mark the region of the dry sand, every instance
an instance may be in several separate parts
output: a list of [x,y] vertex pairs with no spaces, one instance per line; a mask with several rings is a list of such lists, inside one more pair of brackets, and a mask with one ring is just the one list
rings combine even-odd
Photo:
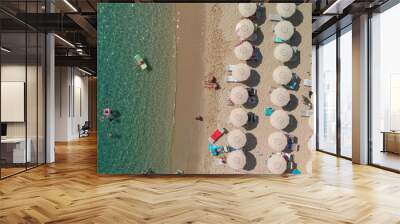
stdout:
[[[267,145],[267,136],[275,130],[270,125],[269,119],[263,115],[263,108],[272,105],[269,99],[269,88],[278,86],[272,79],[272,72],[280,63],[273,56],[272,52],[276,44],[272,41],[274,23],[267,19],[260,24],[261,42],[257,45],[263,57],[261,64],[254,66],[254,71],[246,85],[257,88],[259,102],[255,108],[244,108],[248,111],[254,112],[260,118],[257,127],[242,129],[247,134],[248,142],[245,148],[247,163],[244,171],[235,171],[224,165],[219,165],[210,155],[207,149],[207,138],[215,129],[223,127],[230,131],[235,128],[226,122],[230,112],[234,107],[226,106],[226,100],[232,87],[244,84],[229,84],[223,83],[223,79],[227,75],[224,71],[224,65],[240,63],[235,57],[232,50],[238,39],[234,32],[235,25],[241,19],[236,4],[208,4],[177,4],[177,17],[178,21],[177,38],[177,87],[174,136],[171,157],[171,172],[181,169],[188,173],[201,174],[254,173],[263,174],[268,173],[265,162],[271,152]],[[296,27],[297,35],[294,40],[300,51],[300,63],[293,64],[293,70],[302,80],[311,78],[311,4],[303,4],[298,7],[298,17],[302,23],[293,22]],[[305,108],[302,104],[302,95],[307,95],[310,89],[303,86],[296,92],[290,91],[298,100],[298,105],[294,110],[289,112],[297,118],[297,128],[291,133],[297,137],[299,142],[299,151],[295,153],[295,160],[298,164],[300,170],[305,173],[311,173],[310,166],[311,153],[307,147],[307,142],[313,131],[308,124],[308,118],[301,117],[301,111]],[[202,83],[209,73],[215,75],[221,85],[221,89],[216,91],[207,90],[203,88]],[[265,4],[267,16],[275,12],[275,4]],[[193,118],[201,114],[204,118],[203,123]],[[225,144],[226,138],[222,138],[217,144],[221,145]]]

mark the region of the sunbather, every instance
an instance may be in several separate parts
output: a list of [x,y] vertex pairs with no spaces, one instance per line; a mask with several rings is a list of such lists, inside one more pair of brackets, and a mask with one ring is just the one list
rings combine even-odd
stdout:
[[216,90],[219,89],[219,85],[216,83],[211,83],[205,82],[204,85],[205,88],[212,89]]
[[210,73],[209,72],[207,82],[212,83],[216,83],[216,77],[214,76]]
[[203,121],[203,117],[199,115],[195,117],[195,120],[202,121]]

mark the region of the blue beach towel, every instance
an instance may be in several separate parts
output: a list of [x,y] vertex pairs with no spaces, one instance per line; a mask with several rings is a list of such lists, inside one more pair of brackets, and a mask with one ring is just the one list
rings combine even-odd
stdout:
[[271,116],[274,111],[273,108],[269,107],[266,107],[264,110],[264,115],[268,117]]
[[219,153],[218,150],[224,147],[215,145],[212,144],[208,144],[208,149],[213,156],[218,156]]
[[275,37],[274,39],[274,43],[283,43],[286,41],[278,37]]

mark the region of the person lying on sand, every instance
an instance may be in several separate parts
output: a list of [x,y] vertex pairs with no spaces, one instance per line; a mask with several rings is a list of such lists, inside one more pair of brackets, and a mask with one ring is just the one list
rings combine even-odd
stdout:
[[210,89],[214,89],[215,90],[219,89],[219,85],[216,83],[204,83],[204,87]]
[[227,101],[227,105],[230,106],[234,106],[234,104],[230,98],[228,98]]
[[215,76],[214,76],[210,73],[209,72],[207,82],[212,83],[218,83],[215,81],[217,81]]
[[203,117],[199,115],[195,117],[195,120],[202,121],[203,121]]
[[209,72],[207,80],[204,81],[204,84],[205,88],[211,89],[215,89],[215,90],[219,89],[219,85],[215,76],[214,76],[210,73]]

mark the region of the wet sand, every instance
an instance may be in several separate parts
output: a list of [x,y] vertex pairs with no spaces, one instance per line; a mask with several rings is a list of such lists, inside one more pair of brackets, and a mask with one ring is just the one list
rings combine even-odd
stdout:
[[201,134],[204,132],[202,123],[194,119],[197,115],[202,115],[203,110],[204,98],[202,86],[202,82],[205,70],[203,58],[204,50],[204,16],[205,10],[203,4],[176,4],[177,22],[177,29],[176,33],[177,41],[177,70],[176,81],[177,85],[176,94],[176,100],[175,119],[171,157],[171,174],[180,169],[190,173],[197,172],[197,163],[196,159],[200,156],[199,147],[200,141],[205,138]]
[[[272,71],[281,64],[273,56],[273,50],[276,45],[272,39],[274,22],[260,18],[259,23],[259,40],[256,44],[262,56],[261,63],[252,65],[253,71],[248,83],[232,84],[223,83],[223,79],[227,74],[224,70],[225,65],[241,63],[233,55],[233,46],[238,43],[238,38],[234,32],[236,23],[241,19],[236,4],[210,4],[177,4],[177,15],[179,28],[177,30],[177,88],[174,135],[171,157],[171,174],[180,169],[186,173],[205,174],[253,173],[264,174],[268,173],[265,162],[271,152],[267,145],[268,135],[276,130],[270,126],[269,118],[263,116],[263,109],[272,105],[269,98],[269,91],[271,87],[279,87],[272,79]],[[241,128],[246,134],[248,142],[244,149],[247,159],[247,163],[244,170],[238,171],[232,170],[226,165],[220,165],[210,155],[207,149],[207,138],[215,129],[223,127],[229,130],[236,129],[226,122],[231,110],[236,107],[227,106],[226,102],[230,89],[238,85],[242,85],[256,88],[258,93],[258,104],[253,107],[242,107],[247,111],[255,113],[259,118],[258,124],[253,127]],[[311,78],[311,4],[303,4],[298,7],[297,19],[301,22],[293,21],[297,32],[292,45],[296,45],[299,49],[300,53],[298,61],[292,64],[293,70],[302,80]],[[308,94],[309,88],[303,86],[297,92],[290,91],[298,102],[297,106],[288,113],[296,117],[297,127],[290,133],[297,137],[299,142],[299,151],[294,153],[300,170],[304,173],[309,173],[311,153],[307,148],[307,142],[312,133],[312,129],[308,126],[308,118],[301,117],[301,112],[304,108],[301,102],[302,96]],[[221,86],[221,90],[213,91],[204,89],[202,82],[206,79],[208,72],[216,76]],[[275,4],[265,4],[267,15],[275,12]],[[204,116],[204,121],[197,121],[193,118],[198,115]],[[216,142],[220,145],[226,144],[226,137]]]

